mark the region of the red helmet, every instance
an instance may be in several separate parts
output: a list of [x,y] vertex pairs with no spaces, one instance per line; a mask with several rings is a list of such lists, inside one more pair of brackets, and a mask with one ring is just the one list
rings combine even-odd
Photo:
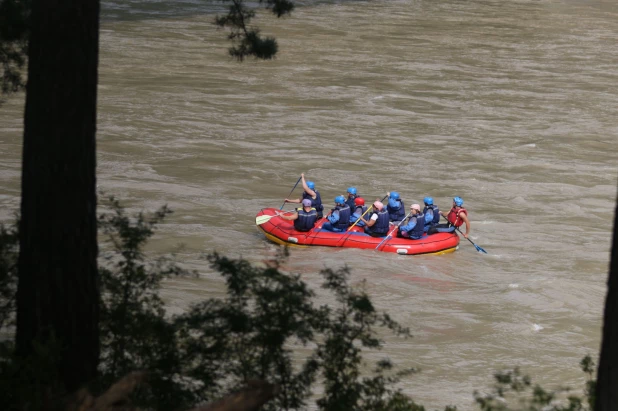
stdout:
[[355,198],[354,202],[356,206],[364,206],[365,202],[363,198],[359,197]]

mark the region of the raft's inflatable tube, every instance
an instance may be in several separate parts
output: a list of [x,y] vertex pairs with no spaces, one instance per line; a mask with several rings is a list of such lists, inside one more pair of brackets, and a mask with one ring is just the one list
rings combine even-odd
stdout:
[[[334,232],[322,229],[322,225],[327,222],[326,218],[319,219],[312,230],[305,232],[296,231],[292,221],[283,219],[275,214],[280,211],[273,208],[264,208],[256,215],[256,222],[262,222],[256,226],[263,232],[268,240],[278,244],[294,246],[324,246],[369,249],[406,255],[433,254],[442,254],[452,252],[458,248],[459,236],[455,233],[438,233],[430,235],[424,235],[421,239],[415,240],[404,238],[396,238],[397,226],[392,226],[389,232],[390,237],[385,240],[386,237],[373,237],[364,233],[363,228],[355,226],[350,231],[342,232]],[[264,216],[273,216],[269,218]]]

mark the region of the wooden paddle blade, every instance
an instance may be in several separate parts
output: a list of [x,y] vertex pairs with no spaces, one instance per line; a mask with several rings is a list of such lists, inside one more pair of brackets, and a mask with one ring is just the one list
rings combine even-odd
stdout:
[[260,225],[265,223],[269,221],[272,217],[276,217],[274,216],[266,215],[263,215],[256,217],[256,225]]

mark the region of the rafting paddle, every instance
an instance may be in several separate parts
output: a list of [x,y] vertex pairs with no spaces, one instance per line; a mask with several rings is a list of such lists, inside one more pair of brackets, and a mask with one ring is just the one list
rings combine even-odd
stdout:
[[411,212],[410,212],[393,228],[395,229],[391,230],[390,234],[381,241],[375,249],[378,250],[381,245],[387,240],[392,237],[392,233],[399,228],[400,225],[410,216]]
[[[476,244],[471,240],[468,238],[464,236],[476,249],[478,252],[482,252],[483,253],[488,254],[484,249]],[[463,236],[463,234],[459,228],[457,227],[454,228]],[[442,216],[442,217],[446,219],[446,217]]]
[[[269,221],[272,218],[280,215],[280,213],[279,213],[275,215],[263,215],[256,217],[256,225],[260,225],[265,223]],[[287,211],[286,214],[289,214]]]
[[[290,196],[293,192],[301,180],[302,179],[302,175],[297,181],[290,193],[287,197],[291,197]],[[286,203],[285,200],[283,204],[280,208],[280,210],[282,210]],[[257,223],[257,218],[256,220],[256,225]],[[266,221],[268,221],[267,219]]]

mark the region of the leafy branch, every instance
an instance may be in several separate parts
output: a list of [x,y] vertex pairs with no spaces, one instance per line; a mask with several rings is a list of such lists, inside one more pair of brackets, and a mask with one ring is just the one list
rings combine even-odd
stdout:
[[[228,37],[235,45],[228,49],[230,55],[240,61],[242,61],[249,56],[253,56],[258,59],[270,59],[274,58],[278,50],[278,45],[275,39],[271,37],[261,37],[259,29],[249,27],[249,23],[255,16],[255,10],[248,8],[242,0],[222,0],[222,1],[231,3],[226,15],[215,17],[215,23],[221,27],[226,27],[230,29]],[[259,3],[264,4],[266,8],[279,18],[286,14],[290,14],[294,8],[294,4],[288,0],[260,0]]]
[[1,77],[0,88],[1,95],[6,95],[20,91],[25,88],[25,83],[23,77],[23,73],[27,60],[31,4],[31,0],[0,0],[0,73]]

